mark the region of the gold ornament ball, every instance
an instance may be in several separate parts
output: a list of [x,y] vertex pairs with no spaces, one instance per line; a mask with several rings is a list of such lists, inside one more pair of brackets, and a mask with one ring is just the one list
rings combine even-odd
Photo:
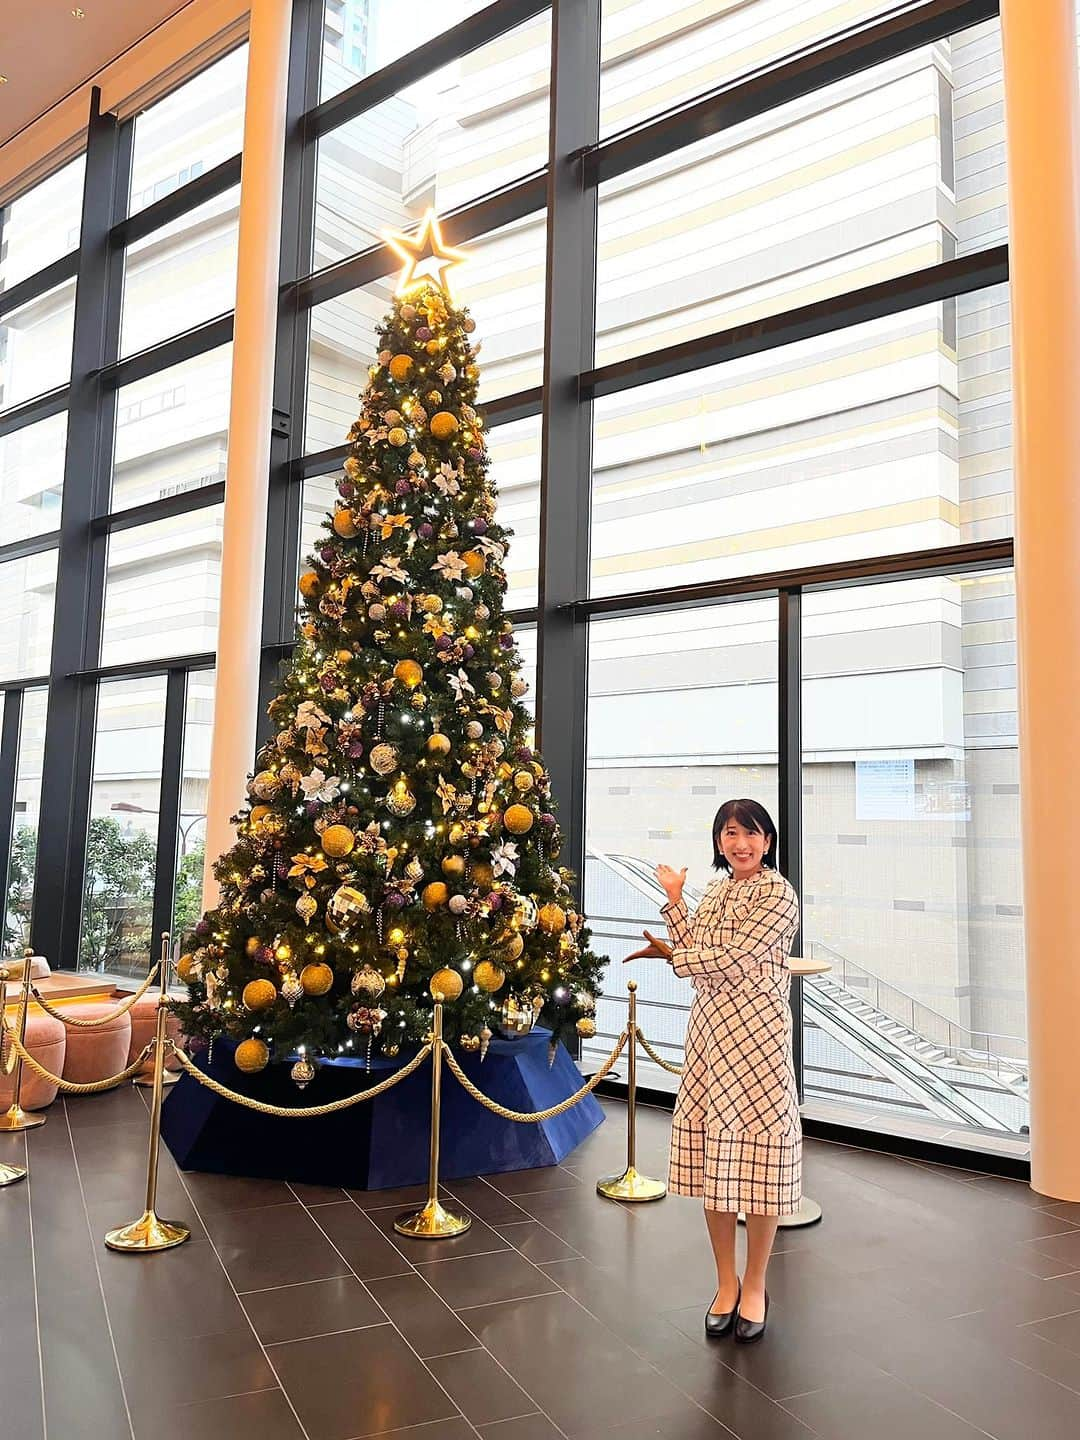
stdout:
[[596,1033],[596,1023],[593,1018],[586,1016],[582,1016],[577,1020],[575,1029],[580,1037],[587,1038],[592,1038]]
[[381,743],[373,748],[369,757],[372,769],[380,776],[385,776],[396,767],[398,757],[396,749],[392,745],[385,743]]
[[334,972],[330,966],[322,962],[305,964],[300,974],[300,982],[306,995],[313,997],[317,997],[327,994],[334,984]]
[[495,880],[494,872],[492,867],[487,861],[478,861],[473,864],[471,871],[471,877],[475,885],[483,889],[490,889]]
[[343,506],[335,511],[332,523],[334,531],[341,539],[354,539],[358,532],[356,524],[350,509]]
[[451,744],[449,737],[437,731],[429,736],[426,745],[427,753],[437,756],[445,756],[450,752]]
[[433,338],[431,341],[426,342],[425,349],[429,355],[437,355],[441,347],[439,341]]
[[388,366],[391,377],[396,381],[400,383],[407,380],[413,367],[413,359],[407,354],[397,354],[392,357]]
[[427,910],[433,911],[446,904],[449,897],[448,885],[441,881],[432,881],[423,888],[422,895],[422,902]]
[[343,858],[349,855],[355,846],[355,834],[349,827],[343,824],[332,824],[323,831],[321,838],[321,845],[324,853],[329,857],[335,859]]
[[505,946],[505,951],[506,957],[510,960],[517,960],[522,954],[524,950],[524,941],[520,934],[515,933],[510,936]]
[[466,865],[465,858],[457,854],[444,856],[441,862],[442,873],[449,879],[458,880],[464,876]]
[[423,677],[423,670],[420,664],[414,660],[408,659],[403,659],[394,666],[394,676],[409,689],[414,689],[420,684]]
[[234,1053],[234,1062],[239,1070],[245,1073],[255,1073],[265,1069],[269,1062],[270,1054],[268,1045],[262,1040],[254,1036],[241,1042],[237,1047]]
[[346,649],[339,649],[336,653],[336,659],[341,664],[347,664],[353,657],[353,651]]
[[436,614],[441,612],[443,607],[443,601],[439,596],[430,594],[423,597],[421,604],[423,611],[430,614]]
[[270,980],[259,978],[251,981],[245,985],[242,994],[242,1004],[250,1010],[259,1011],[268,1008],[275,1003],[278,993],[276,988]]
[[503,816],[503,822],[507,830],[514,835],[524,835],[530,831],[534,822],[533,812],[525,805],[515,804],[507,808]]
[[465,565],[468,576],[473,579],[477,578],[484,573],[486,566],[486,561],[484,556],[480,551],[469,550],[462,553],[461,558]]
[[458,999],[462,993],[464,987],[461,975],[455,970],[448,968],[442,968],[432,976],[429,988],[434,999],[438,1001],[453,1001]]
[[514,787],[521,793],[526,793],[533,789],[535,783],[534,778],[528,771],[519,771],[514,776]]
[[456,433],[459,427],[459,423],[456,417],[449,411],[440,411],[433,415],[429,423],[430,432],[434,438],[441,440],[448,439]]
[[538,922],[541,929],[547,933],[554,935],[559,934],[565,929],[567,921],[566,911],[555,902],[548,902],[539,909]]
[[400,1053],[400,1045],[395,1042],[385,1042],[382,1047],[383,1054],[389,1058],[394,1058]]
[[192,972],[195,962],[194,954],[186,953],[181,955],[177,963],[176,970],[176,974],[181,983],[187,984],[191,983],[192,976]]
[[264,799],[273,799],[281,789],[282,782],[278,776],[269,770],[257,773],[251,783],[251,788],[254,794]]
[[250,813],[249,822],[252,826],[258,826],[272,813],[270,805],[261,804],[253,807]]
[[450,828],[448,835],[449,842],[456,845],[462,844],[466,838],[467,833],[464,827],[459,823],[454,823]]
[[529,1034],[535,1024],[535,1013],[530,1003],[526,998],[511,994],[504,1002],[501,1011],[500,1019],[503,1032],[508,1038],[515,1038]]
[[311,599],[318,595],[320,584],[319,575],[313,571],[305,571],[299,578],[298,587],[302,596],[307,599]]
[[392,446],[399,447],[403,446],[408,443],[408,436],[406,430],[399,426],[395,426],[389,430],[387,437],[388,441]]
[[493,993],[499,990],[505,982],[505,972],[498,966],[491,961],[485,960],[476,965],[474,972],[474,981],[481,990],[487,993]]

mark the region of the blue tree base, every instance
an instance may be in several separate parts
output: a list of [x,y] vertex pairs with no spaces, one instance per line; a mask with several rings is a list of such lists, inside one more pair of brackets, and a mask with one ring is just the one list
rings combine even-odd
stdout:
[[[162,1136],[181,1169],[270,1178],[367,1190],[419,1184],[428,1179],[431,1067],[427,1064],[385,1094],[325,1117],[299,1119],[263,1115],[221,1098],[186,1073],[169,1091],[162,1113]],[[444,1067],[442,1096],[440,1174],[445,1180],[557,1164],[603,1121],[603,1111],[592,1094],[555,1119],[533,1123],[506,1121],[475,1102]],[[509,1108],[530,1113],[560,1103],[582,1085],[581,1076],[567,1051],[560,1045],[553,1066],[548,1066],[548,1032],[539,1028],[517,1040],[493,1039],[484,1062],[475,1054],[456,1052],[463,1069],[485,1094]],[[206,1072],[239,1093],[276,1105],[303,1107],[339,1099],[380,1080],[403,1061],[372,1055],[370,1073],[362,1060],[344,1059],[320,1065],[316,1078],[301,1094],[289,1076],[290,1064],[277,1064],[254,1076],[245,1076],[232,1064],[232,1045],[215,1041],[212,1064],[202,1052],[197,1061]]]

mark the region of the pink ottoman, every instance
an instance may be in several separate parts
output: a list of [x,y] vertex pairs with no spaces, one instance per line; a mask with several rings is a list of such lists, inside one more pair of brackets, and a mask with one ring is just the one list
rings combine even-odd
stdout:
[[[131,1019],[127,1012],[103,1025],[89,1030],[67,1026],[67,1044],[63,1078],[74,1083],[95,1082],[118,1073],[127,1066],[131,1035]],[[77,1019],[94,1019],[109,1015],[117,1008],[118,1000],[110,999],[81,1001],[64,1007]]]
[[[32,1004],[28,1010],[25,1047],[36,1060],[54,1075],[62,1076],[66,1051],[66,1030],[64,1025]],[[57,1087],[44,1081],[28,1066],[23,1066],[20,1102],[25,1110],[43,1109],[52,1103],[57,1093]],[[6,1110],[12,1102],[14,1076],[0,1075],[0,1110]],[[17,1024],[18,1007],[9,1005],[6,1018],[11,1025]]]
[[[155,1033],[158,993],[155,989],[145,995],[130,1009],[131,1027],[131,1038],[127,1064],[132,1063]],[[167,1034],[179,1044],[181,1039],[180,1021],[170,1013],[167,1023]],[[167,1057],[166,1068],[176,1070],[180,1069],[180,1062],[171,1054]],[[147,1075],[153,1072],[153,1057],[144,1063],[141,1074]]]

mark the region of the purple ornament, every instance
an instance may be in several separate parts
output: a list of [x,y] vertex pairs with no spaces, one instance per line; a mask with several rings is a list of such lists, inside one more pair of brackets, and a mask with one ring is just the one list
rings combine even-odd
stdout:
[[287,878],[289,867],[289,862],[284,859],[279,858],[276,862],[275,868],[279,879]]
[[404,620],[408,618],[409,608],[407,604],[402,600],[398,600],[391,605],[389,611],[391,617],[397,620]]
[[320,557],[324,563],[328,564],[333,560],[335,552],[332,546],[327,545],[322,547],[320,551]]
[[434,530],[431,524],[425,521],[419,525],[417,531],[418,537],[426,541],[431,539],[434,534]]
[[553,829],[556,824],[556,819],[554,815],[548,812],[544,812],[539,815],[539,822],[544,829]]
[[478,447],[469,447],[467,452],[469,457],[475,460],[480,460],[483,455],[483,451]]
[[[314,800],[310,800],[305,803],[305,812],[307,816],[312,818],[318,815],[320,811],[320,803]],[[287,875],[287,866],[286,873]]]
[[522,746],[517,749],[516,753],[516,757],[519,761],[526,762],[530,762],[533,757],[533,751],[528,747]]
[[211,923],[204,919],[200,919],[195,928],[195,934],[201,937],[211,934],[212,929]]
[[404,895],[396,891],[391,891],[385,896],[384,904],[387,909],[396,910],[402,909],[406,903]]
[[348,499],[352,498],[355,493],[355,487],[352,481],[348,479],[343,479],[339,481],[337,486],[338,492],[342,498]]
[[482,517],[477,517],[471,523],[474,534],[481,536],[485,534],[489,528],[486,520]]
[[425,325],[417,328],[415,333],[418,340],[427,341],[433,338],[433,333],[429,327]]
[[508,650],[513,648],[514,641],[512,636],[504,634],[499,637],[499,644],[501,649]]
[[475,651],[474,646],[470,643],[466,643],[463,650],[464,659],[469,659],[473,658]]
[[453,641],[449,635],[440,635],[435,642],[437,651],[444,651],[448,650],[452,647]]
[[334,677],[330,675],[323,675],[320,679],[320,683],[322,688],[325,692],[329,693],[335,690],[337,683]]
[[502,909],[504,896],[499,892],[491,892],[486,898],[486,903],[490,911],[496,912]]
[[399,496],[406,496],[411,493],[412,487],[408,479],[403,477],[396,482],[395,489],[395,493]]
[[364,747],[362,743],[358,741],[353,741],[348,745],[346,753],[350,759],[357,759],[361,758],[364,752]]

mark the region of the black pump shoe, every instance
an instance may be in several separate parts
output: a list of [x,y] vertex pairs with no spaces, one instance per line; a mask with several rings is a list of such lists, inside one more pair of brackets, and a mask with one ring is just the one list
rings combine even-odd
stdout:
[[741,1295],[741,1281],[740,1283],[735,1305],[729,1312],[717,1313],[710,1310],[706,1312],[705,1321],[705,1332],[708,1339],[721,1339],[727,1336],[732,1330],[735,1324]]
[[769,1306],[768,1292],[766,1290],[765,1299],[764,1318],[760,1321],[752,1321],[745,1319],[740,1313],[736,1318],[734,1326],[734,1341],[739,1344],[750,1344],[758,1342],[764,1337],[767,1325]]

